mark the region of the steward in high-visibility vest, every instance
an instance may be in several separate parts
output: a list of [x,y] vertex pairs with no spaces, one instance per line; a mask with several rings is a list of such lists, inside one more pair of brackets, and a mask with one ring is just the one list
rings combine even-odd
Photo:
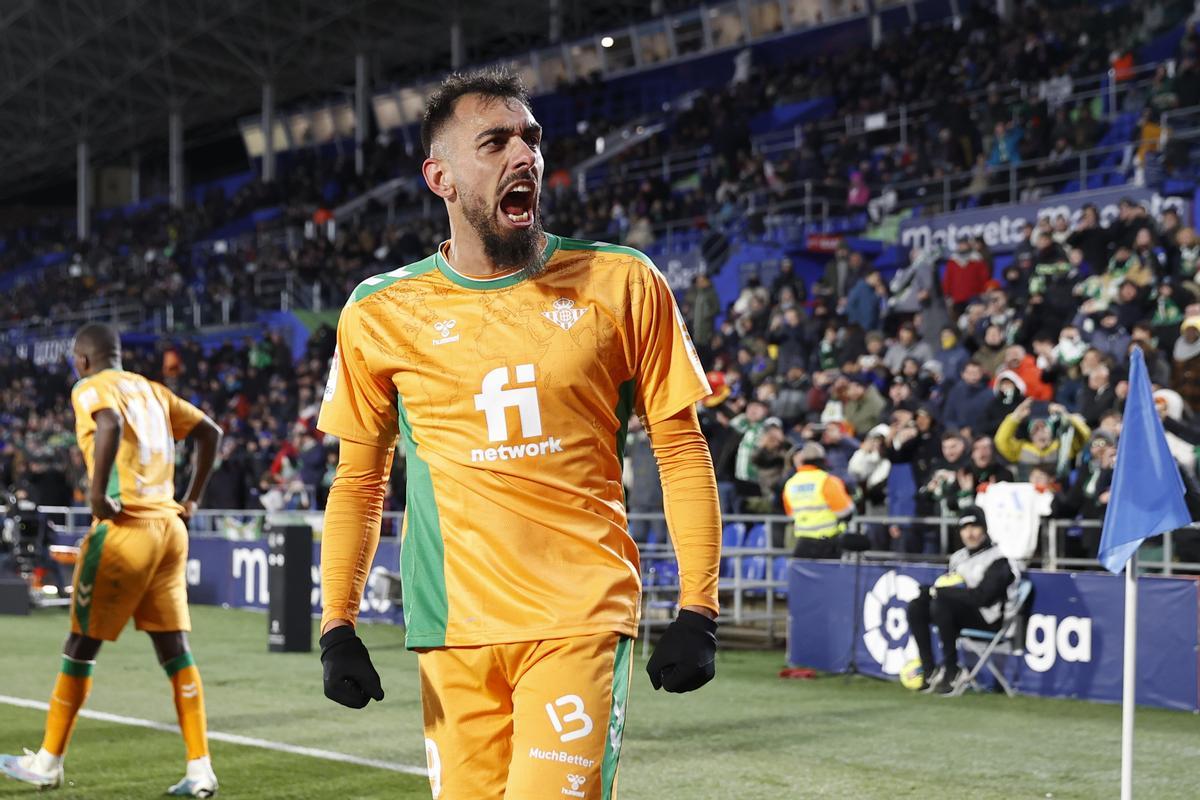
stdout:
[[825,450],[820,444],[810,442],[792,454],[792,461],[797,471],[785,484],[783,491],[783,502],[786,512],[793,517],[795,543],[794,556],[800,558],[840,558],[841,550],[836,537],[845,530],[845,523],[854,513],[854,505],[841,479],[825,471]]

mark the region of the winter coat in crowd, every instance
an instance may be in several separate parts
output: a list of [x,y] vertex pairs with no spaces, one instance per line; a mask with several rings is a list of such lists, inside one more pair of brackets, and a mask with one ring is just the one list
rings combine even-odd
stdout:
[[[1001,370],[997,376],[992,389],[994,396],[987,407],[983,415],[980,428],[978,432],[987,435],[993,435],[1003,421],[1025,398],[1025,385],[1023,380],[1014,372],[1007,370]],[[1014,387],[1011,391],[1001,387],[1004,380],[1011,381]]]
[[981,256],[973,250],[956,252],[947,262],[942,280],[943,293],[945,297],[960,306],[982,293],[987,282],[991,277],[990,271]]
[[868,385],[859,399],[855,401],[847,401],[843,403],[843,412],[845,420],[850,424],[857,435],[862,436],[868,431],[879,423],[887,402],[873,385]]
[[1098,323],[1090,336],[1089,343],[1095,348],[1111,358],[1115,362],[1119,364],[1125,364],[1127,360],[1127,353],[1130,340],[1130,336],[1127,331],[1118,324],[1107,326]]
[[[1045,447],[1040,447],[1029,439],[1019,437],[1018,432],[1021,422],[1015,414],[1009,414],[998,427],[994,438],[996,451],[1009,462],[1017,465],[1020,472],[1026,475],[1032,466],[1053,464],[1058,461],[1061,444],[1058,436],[1054,436]],[[1069,414],[1066,420],[1074,429],[1069,458],[1073,461],[1082,450],[1092,432],[1079,414]]]
[[1053,387],[1045,382],[1042,377],[1042,369],[1036,364],[1036,359],[1033,355],[1027,354],[1015,370],[1011,370],[1023,381],[1023,394],[1036,400],[1047,401],[1052,400],[1054,396]]
[[960,379],[947,393],[942,415],[942,422],[947,429],[956,430],[967,426],[974,432],[980,432],[995,393],[981,381],[971,385]]
[[[1194,342],[1188,342],[1186,333],[1177,339],[1173,349],[1173,363],[1171,377],[1171,387],[1179,393],[1194,413],[1200,413],[1200,337]],[[1189,317],[1180,328],[1186,332],[1190,327],[1200,333],[1200,317]]]
[[937,252],[932,250],[921,254],[908,266],[898,271],[890,284],[891,297],[890,304],[892,312],[900,314],[914,314],[922,310],[922,303],[920,297],[923,293],[928,295],[934,291],[936,286],[936,268]]
[[849,322],[858,325],[865,331],[876,330],[880,327],[881,313],[881,301],[874,288],[869,285],[864,278],[858,280],[848,295],[845,313]]
[[904,361],[908,358],[914,358],[920,365],[933,358],[932,350],[927,343],[915,338],[910,345],[906,346],[897,340],[887,350],[883,358],[884,365],[894,374],[899,374]]

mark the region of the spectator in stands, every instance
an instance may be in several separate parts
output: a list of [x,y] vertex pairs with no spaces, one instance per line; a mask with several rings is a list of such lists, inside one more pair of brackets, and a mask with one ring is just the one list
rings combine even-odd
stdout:
[[993,393],[984,380],[984,373],[980,364],[973,359],[965,362],[962,367],[959,380],[948,391],[943,409],[942,421],[946,428],[957,431],[965,428],[976,434],[980,431],[985,419],[987,411],[993,400]]
[[1027,352],[1024,347],[1017,343],[1006,348],[1004,358],[1004,369],[1016,374],[1023,382],[1023,393],[1026,397],[1036,400],[1052,400],[1054,392],[1052,387],[1044,382],[1041,372],[1037,365],[1035,357]]
[[759,438],[764,426],[768,411],[768,406],[756,398],[747,403],[745,411],[731,419],[730,428],[741,436],[736,449],[736,459],[734,469],[734,477],[739,501],[759,496],[758,471],[753,462],[753,455],[758,445]]
[[1098,426],[1102,413],[1115,408],[1117,400],[1115,386],[1111,380],[1111,373],[1107,364],[1101,363],[1091,370],[1087,377],[1087,384],[1080,392],[1077,404],[1078,412],[1090,426]]
[[834,257],[826,265],[823,276],[814,287],[814,294],[818,296],[832,299],[835,303],[839,303],[847,297],[850,290],[861,276],[856,274],[851,259],[851,252],[847,242],[841,241],[837,246]]
[[958,475],[961,470],[965,470],[968,462],[965,441],[959,433],[945,430],[941,437],[941,456],[933,463],[929,480],[919,490],[938,516],[945,516],[957,509],[959,492]]
[[1014,471],[997,459],[992,438],[988,436],[978,436],[971,445],[969,463],[957,474],[961,491],[978,493],[985,490],[987,486],[993,483],[1014,481]]
[[768,341],[777,347],[777,371],[786,373],[794,368],[803,368],[809,361],[807,333],[801,311],[798,307],[792,306],[772,320],[768,334]]
[[688,312],[689,327],[694,341],[705,347],[711,340],[715,331],[715,321],[720,312],[720,300],[709,276],[703,272],[697,274],[684,300],[684,305]]
[[993,388],[994,395],[981,421],[981,432],[987,435],[993,435],[1003,420],[1025,401],[1025,388],[1024,381],[1012,371],[1002,370],[996,377]]
[[899,327],[896,340],[891,344],[883,358],[883,364],[893,373],[901,372],[904,360],[912,357],[919,365],[932,358],[933,354],[929,345],[918,339],[912,323],[904,323]]
[[792,447],[785,435],[781,420],[775,417],[769,417],[764,421],[758,444],[751,458],[756,470],[760,496],[747,501],[747,510],[753,513],[778,513],[777,501],[784,481],[784,470],[788,454]]
[[1080,219],[1067,240],[1067,246],[1081,250],[1083,261],[1092,272],[1099,273],[1107,265],[1109,258],[1110,233],[1101,226],[1098,211],[1094,205],[1089,203],[1081,209]]
[[1120,324],[1120,317],[1115,306],[1110,306],[1101,313],[1090,338],[1090,345],[1117,364],[1124,364],[1130,340],[1130,335]]
[[858,325],[865,331],[878,329],[887,301],[887,288],[878,270],[869,270],[866,275],[857,281],[847,297],[846,310],[847,321]]
[[941,376],[956,376],[960,373],[962,366],[969,358],[969,352],[960,344],[957,328],[953,325],[948,324],[942,327],[938,340],[938,346],[934,348],[933,360],[941,366]]
[[986,284],[991,278],[991,273],[979,252],[974,249],[973,240],[969,234],[961,234],[957,244],[957,250],[947,261],[942,281],[943,295],[954,304],[955,315],[961,312],[969,301],[983,293]]
[[984,330],[982,344],[978,346],[973,356],[980,364],[986,374],[995,378],[1004,367],[1006,348],[1006,340],[1004,328],[999,325],[989,322]]
[[[888,424],[882,424],[872,429],[863,439],[858,449],[850,458],[847,469],[850,480],[854,488],[853,495],[858,512],[867,516],[885,516],[887,512],[887,485],[892,463],[884,456],[890,431]],[[890,546],[886,532],[880,524],[869,524],[865,532],[872,544],[872,549],[887,550]]]
[[[1056,518],[1102,521],[1106,512],[1117,449],[1114,437],[1103,431],[1096,431],[1089,442],[1088,456],[1077,472],[1074,480],[1066,490],[1055,494],[1051,515]],[[1068,557],[1096,558],[1098,551],[1101,529],[1097,527],[1083,528],[1081,539],[1068,541]],[[1081,549],[1076,553],[1074,546],[1077,542]]]
[[1180,328],[1180,335],[1175,343],[1172,355],[1173,359],[1171,387],[1181,395],[1193,413],[1200,413],[1200,316],[1190,316],[1184,320]]
[[889,313],[903,320],[908,319],[920,312],[931,299],[937,285],[936,269],[938,254],[934,249],[923,251],[915,248],[909,254],[910,264],[897,272],[890,284]]
[[825,470],[825,453],[820,444],[811,441],[793,452],[792,459],[795,473],[784,485],[782,502],[785,512],[793,518],[794,558],[839,558],[840,552],[836,537],[845,529],[845,523],[854,514],[854,505],[842,481]]
[[[630,417],[624,452],[626,469],[623,473],[627,511],[636,514],[652,514],[661,515],[663,511],[663,495],[662,486],[650,441],[637,414]],[[636,542],[662,542],[666,540],[662,520],[629,519],[629,533]]]
[[[958,520],[958,531],[964,547],[951,555],[947,573],[935,580],[933,586],[922,586],[919,595],[909,603],[907,614],[909,629],[917,644],[923,670],[923,689],[938,694],[951,694],[959,678],[957,643],[959,633],[965,628],[998,631],[1011,586],[1019,575],[988,536],[987,521],[983,510],[972,506],[962,510]],[[942,663],[938,666],[934,659],[931,631],[932,626],[937,626],[942,652]]]
[[865,375],[839,379],[834,386],[834,395],[842,400],[842,416],[854,432],[861,435],[879,423],[887,403],[870,380]]
[[[995,446],[1000,455],[1017,467],[1018,475],[1027,477],[1034,466],[1050,463],[1058,465],[1057,473],[1062,476],[1068,471],[1090,437],[1091,431],[1081,416],[1071,413],[1060,404],[1051,403],[1048,408],[1049,418],[1032,416],[1034,399],[1028,398],[1003,420],[995,434]],[[1019,430],[1022,423],[1028,420],[1028,436],[1023,438]]]

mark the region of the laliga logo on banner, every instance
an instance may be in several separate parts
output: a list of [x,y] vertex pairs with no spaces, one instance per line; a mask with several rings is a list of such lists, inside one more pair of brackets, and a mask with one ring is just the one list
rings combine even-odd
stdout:
[[1060,657],[1063,662],[1089,663],[1092,659],[1092,618],[1069,616],[1060,620],[1052,615],[1032,614],[1028,623],[1025,647],[1025,663],[1031,670],[1041,673],[1049,671]]
[[920,585],[911,576],[899,575],[891,569],[879,578],[864,598],[863,605],[864,644],[873,659],[879,664],[886,675],[898,675],[905,664],[918,657],[916,642],[908,636],[907,605],[920,594]]

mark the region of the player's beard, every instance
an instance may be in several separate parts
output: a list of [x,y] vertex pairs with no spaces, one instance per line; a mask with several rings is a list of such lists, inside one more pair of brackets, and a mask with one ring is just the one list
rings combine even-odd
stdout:
[[503,229],[485,200],[481,196],[466,192],[461,192],[464,216],[479,237],[486,256],[499,268],[520,268],[528,278],[536,278],[545,271],[546,263],[542,244],[543,230],[540,217],[540,208],[532,207],[533,222],[528,228],[508,230]]

